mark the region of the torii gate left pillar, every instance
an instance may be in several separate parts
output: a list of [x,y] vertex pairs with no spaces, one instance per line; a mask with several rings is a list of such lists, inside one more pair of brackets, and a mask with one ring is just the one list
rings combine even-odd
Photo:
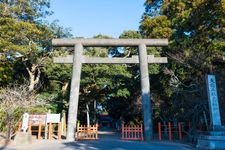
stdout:
[[[74,56],[65,58],[58,58],[55,63],[73,63],[73,67],[72,76],[70,96],[69,107],[68,119],[67,136],[67,141],[73,141],[76,127],[77,116],[78,108],[79,96],[80,80],[82,63],[104,63],[109,64],[128,63],[132,64],[133,63],[140,63],[141,84],[142,102],[142,106],[144,125],[144,136],[146,141],[151,141],[153,137],[152,112],[151,102],[150,97],[150,86],[148,68],[148,63],[167,63],[167,58],[163,57],[154,58],[154,56],[147,55],[147,51],[146,46],[168,46],[168,39],[54,39],[52,42],[54,46],[65,46],[69,47],[74,46]],[[127,58],[89,58],[82,55],[83,50],[83,46],[138,46],[139,50],[139,60],[137,57]],[[73,60],[71,61],[71,57]]]
[[79,43],[75,45],[74,52],[73,63],[72,76],[70,94],[69,106],[68,117],[67,134],[67,140],[72,141],[74,140],[74,135],[76,127],[77,117],[78,108],[79,96],[80,83],[81,71],[82,64],[80,58],[82,57],[83,45]]

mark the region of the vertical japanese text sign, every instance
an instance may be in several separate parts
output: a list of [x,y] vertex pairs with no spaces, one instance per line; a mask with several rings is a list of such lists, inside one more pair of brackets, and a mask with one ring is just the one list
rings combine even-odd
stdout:
[[221,122],[220,115],[218,99],[217,92],[216,84],[216,80],[214,75],[208,75],[207,78],[207,86],[208,98],[209,102],[210,112],[212,127],[214,128],[216,126],[221,126]]

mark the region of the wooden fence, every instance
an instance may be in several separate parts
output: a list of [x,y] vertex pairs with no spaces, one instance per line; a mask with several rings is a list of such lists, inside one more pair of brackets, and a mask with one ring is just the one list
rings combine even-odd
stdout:
[[[33,135],[37,135],[37,139],[43,139],[44,137],[45,132],[45,128],[46,126],[40,122],[37,126],[37,124],[32,124],[31,120],[28,125],[28,133],[29,133]],[[47,133],[47,138],[51,140],[51,138],[52,140],[54,135],[57,135],[57,139],[60,140],[61,140],[62,132],[61,126],[61,122],[59,123],[48,123],[47,126],[48,126]],[[18,127],[18,131],[21,131],[22,123],[19,123]]]
[[88,126],[86,125],[79,125],[78,123],[77,127],[77,131],[75,135],[75,139],[78,140],[97,140],[98,138],[98,124]]
[[144,140],[143,135],[143,129],[142,125],[133,125],[135,126],[130,125],[126,125],[122,124],[122,140],[139,140],[143,141]]

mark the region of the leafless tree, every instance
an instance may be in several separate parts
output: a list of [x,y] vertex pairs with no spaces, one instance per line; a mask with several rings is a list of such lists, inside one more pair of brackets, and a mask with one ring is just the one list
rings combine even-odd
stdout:
[[29,91],[29,86],[25,85],[16,85],[12,86],[8,86],[0,90],[0,106],[1,118],[5,118],[6,119],[1,119],[0,121],[5,121],[5,123],[7,126],[7,138],[9,139],[11,138],[16,121],[18,121],[18,118],[16,117],[16,113],[20,112],[22,113],[29,109],[28,108],[36,106],[42,104],[37,98],[38,95],[33,91]]

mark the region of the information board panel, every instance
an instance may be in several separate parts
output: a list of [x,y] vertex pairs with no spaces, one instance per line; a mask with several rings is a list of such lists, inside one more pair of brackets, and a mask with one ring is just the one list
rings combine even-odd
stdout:
[[59,123],[60,121],[60,114],[47,114],[47,117],[46,122],[49,123]]

